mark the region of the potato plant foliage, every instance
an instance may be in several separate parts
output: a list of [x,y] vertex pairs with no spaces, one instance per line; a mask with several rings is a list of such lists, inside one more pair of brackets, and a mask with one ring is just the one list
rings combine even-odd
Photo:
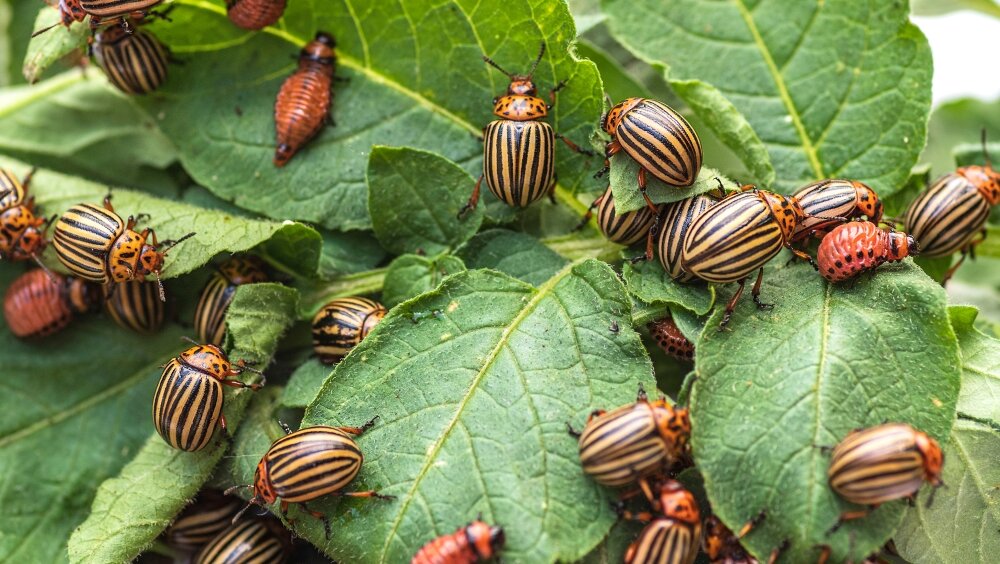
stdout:
[[[506,528],[505,562],[619,561],[639,527],[619,523],[610,503],[619,495],[584,476],[567,423],[581,428],[590,412],[634,402],[639,384],[691,407],[693,468],[682,475],[709,511],[735,530],[763,510],[768,516],[743,542],[758,559],[784,544],[783,562],[814,561],[827,545],[834,561],[860,561],[893,539],[903,559],[914,562],[988,562],[1000,548],[997,458],[1000,452],[1000,343],[996,340],[998,229],[946,291],[938,282],[948,261],[897,262],[853,283],[832,286],[784,252],[767,265],[761,296],[775,308],[761,312],[745,297],[725,332],[716,330],[733,287],[675,284],[658,264],[624,261],[640,252],[604,241],[594,223],[572,230],[584,210],[611,183],[619,213],[642,207],[635,162],[618,154],[602,181],[604,92],[665,100],[690,118],[705,143],[705,167],[694,186],[681,190],[650,182],[653,201],[670,202],[738,181],[785,193],[824,177],[866,181],[899,213],[927,180],[952,168],[914,170],[926,145],[938,161],[957,145],[961,164],[983,161],[973,147],[982,123],[995,135],[997,104],[953,105],[931,122],[931,50],[904,2],[741,0],[504,0],[292,0],[279,23],[255,33],[231,25],[222,0],[168,0],[170,20],[146,24],[175,58],[159,91],[129,98],[111,87],[98,67],[70,68],[63,57],[84,47],[87,33],[58,27],[28,42],[32,30],[54,22],[54,9],[24,0],[0,3],[0,166],[20,176],[38,167],[30,190],[45,217],[111,193],[121,216],[138,215],[164,239],[198,233],[169,253],[163,273],[171,312],[167,328],[152,337],[129,334],[98,313],[43,341],[19,341],[0,323],[0,560],[15,562],[122,562],[164,547],[156,538],[200,489],[251,483],[257,460],[281,433],[277,420],[304,425],[359,425],[377,415],[378,423],[358,440],[366,461],[350,490],[377,489],[396,500],[322,498],[310,505],[330,518],[332,534],[293,505],[291,527],[308,559],[350,562],[405,562],[426,542],[481,516]],[[196,454],[171,450],[155,433],[148,413],[160,365],[184,349],[199,289],[222,259],[249,251],[268,262],[274,281],[240,288],[227,315],[226,349],[232,358],[256,362],[270,377],[264,392],[226,391],[226,415],[233,437]],[[599,156],[578,155],[557,144],[555,199],[514,211],[484,189],[479,210],[456,218],[482,169],[481,131],[509,80],[481,60],[486,54],[512,73],[526,72],[543,43],[547,49],[534,75],[541,96],[564,80],[547,119],[556,131]],[[828,535],[841,512],[852,508],[826,484],[827,451],[849,431],[887,421],[906,422],[938,439],[946,451],[945,482],[932,507],[892,502]],[[274,98],[300,49],[319,29],[337,37],[333,122],[283,168],[274,167]],[[310,357],[309,320],[332,297],[380,297],[391,310],[366,339],[334,367]],[[653,347],[644,325],[671,312],[698,349],[693,366],[669,361]],[[0,288],[6,288],[26,266],[1,262]],[[993,309],[953,305],[974,294]],[[50,248],[43,262],[63,271]]]

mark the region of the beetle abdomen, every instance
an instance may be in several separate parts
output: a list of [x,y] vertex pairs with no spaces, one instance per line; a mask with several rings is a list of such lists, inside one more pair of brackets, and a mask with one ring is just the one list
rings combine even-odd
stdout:
[[713,282],[724,283],[738,281],[762,266],[780,251],[783,241],[781,229],[767,206],[756,193],[747,192],[724,199],[707,210],[696,219],[685,236],[682,257],[682,269],[699,278]]
[[545,196],[552,184],[554,172],[554,132],[547,123],[538,121],[495,120],[489,123],[484,132],[484,152],[483,171],[488,187],[497,198],[511,206],[525,207]]
[[688,186],[694,183],[702,163],[702,146],[696,132],[681,115],[666,105],[654,100],[644,99],[623,115],[616,131],[616,136],[623,149],[644,168],[662,181],[672,186]]
[[978,189],[964,177],[955,173],[951,173],[939,179],[913,201],[907,210],[905,220],[906,229],[920,244],[922,255],[930,257],[946,256],[965,248],[983,227],[989,215],[991,205],[983,198]]

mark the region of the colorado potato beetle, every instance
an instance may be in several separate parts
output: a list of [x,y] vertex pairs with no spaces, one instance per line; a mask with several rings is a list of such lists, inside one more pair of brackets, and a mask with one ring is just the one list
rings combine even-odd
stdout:
[[46,272],[36,268],[23,274],[13,281],[6,291],[3,304],[5,320],[12,333],[19,338],[43,337],[59,331],[68,325],[74,315],[94,310],[99,302],[99,289],[93,285],[79,279]]
[[312,333],[314,350],[323,363],[332,363],[349,352],[380,322],[387,312],[384,306],[376,301],[360,297],[336,299],[326,304],[315,316],[312,322]]
[[899,232],[888,232],[869,222],[851,222],[837,227],[824,237],[819,246],[817,258],[820,274],[830,282],[837,282],[849,279],[865,271],[873,270],[885,262],[894,262],[918,254],[920,249],[912,236]]
[[651,403],[641,387],[636,402],[616,409],[610,412],[600,410],[592,412],[578,440],[580,460],[584,472],[603,485],[614,487],[625,486],[651,475],[664,470],[686,452],[691,429],[688,409],[669,405],[663,397]]
[[154,282],[130,281],[119,284],[113,292],[106,286],[104,290],[105,298],[104,308],[109,317],[119,326],[140,334],[153,334],[160,330],[165,320],[165,303],[159,299],[158,285]]
[[764,265],[780,251],[783,246],[789,248],[793,253],[814,265],[812,258],[791,246],[791,238],[797,225],[805,218],[805,214],[795,198],[755,189],[726,197],[704,212],[694,220],[684,238],[681,267],[686,272],[703,280],[719,283],[739,282],[739,287],[727,305],[720,329],[727,325],[752,271],[760,269],[752,291],[754,301],[760,309],[770,309],[773,305],[761,303],[759,297]]
[[411,564],[472,564],[493,558],[502,548],[505,542],[505,535],[501,526],[491,526],[478,519],[450,534],[439,536],[426,544],[412,557]]
[[300,504],[304,510],[322,521],[329,537],[329,522],[323,514],[309,510],[305,503],[327,495],[346,497],[364,497],[391,500],[395,497],[381,494],[373,490],[354,492],[341,491],[356,477],[364,461],[363,454],[352,436],[359,436],[374,425],[377,416],[360,427],[311,426],[292,432],[286,428],[287,434],[273,442],[258,464],[252,485],[232,487],[226,493],[242,488],[251,488],[254,494],[240,514],[252,505],[268,505],[280,499],[281,514],[287,518],[287,510],[290,503]]
[[618,215],[610,185],[603,194],[592,203],[578,227],[585,225],[592,216],[594,208],[597,208],[598,226],[602,233],[608,240],[622,245],[629,246],[650,235],[656,218],[655,214],[646,207]]
[[98,63],[111,83],[121,91],[127,94],[140,95],[149,93],[157,89],[167,77],[168,52],[155,36],[142,29],[127,31],[121,27],[108,27],[96,34],[93,51]]
[[243,563],[282,564],[289,561],[291,550],[291,540],[289,532],[272,517],[261,517],[254,516],[243,518],[230,525],[212,539],[195,557],[194,564],[226,564]]
[[277,96],[274,109],[277,145],[273,163],[278,167],[282,167],[331,120],[330,112],[332,107],[332,85],[336,61],[334,37],[324,32],[317,32],[316,37],[301,50],[298,61],[298,68],[282,85]]
[[797,225],[792,237],[793,242],[802,241],[811,236],[823,236],[832,228],[846,220],[866,218],[870,222],[877,224],[881,221],[883,214],[882,203],[875,192],[867,185],[858,181],[838,179],[827,179],[804,186],[792,196],[800,203],[806,217]]
[[222,346],[225,329],[225,314],[235,295],[237,287],[244,284],[264,282],[269,279],[263,261],[253,255],[243,257],[233,257],[221,265],[208,281],[202,290],[195,310],[194,323],[199,341]]
[[[937,441],[926,434],[902,423],[888,423],[865,429],[853,431],[834,448],[828,470],[828,480],[832,489],[848,502],[875,507],[886,502],[903,498],[914,498],[925,480],[936,488],[943,485],[941,474],[944,461],[943,453]],[[867,510],[842,513],[840,521],[865,517]]]
[[[194,235],[190,233],[175,241],[165,243],[164,251],[158,251],[159,244],[155,232],[148,227],[140,233],[133,231],[136,221],[131,215],[126,222],[115,212],[109,195],[105,198],[103,209],[93,204],[78,204],[68,209],[57,221],[53,242],[60,262],[75,275],[87,280],[104,284],[111,284],[134,280],[144,281],[147,274],[152,273],[159,283],[159,274],[162,269],[164,257],[170,248]],[[160,300],[166,300],[160,283]],[[146,242],[151,235],[153,241],[151,245]]]
[[651,335],[659,347],[667,354],[675,359],[687,362],[691,362],[694,357],[695,348],[693,343],[685,337],[671,317],[669,316],[662,319],[652,322],[647,325]]
[[992,207],[1000,203],[1000,173],[993,168],[985,148],[985,131],[983,137],[983,149],[986,160],[986,166],[974,165],[963,167],[938,179],[912,202],[904,216],[905,229],[920,243],[922,255],[929,257],[943,257],[960,251],[963,255],[946,273],[941,283],[946,283],[968,256],[974,256],[974,248],[985,239],[986,233],[984,227]]
[[682,269],[682,255],[684,239],[694,220],[717,202],[718,198],[708,194],[701,194],[696,196],[672,203],[664,204],[661,223],[661,228],[657,234],[657,247],[660,262],[666,272],[675,280],[679,282],[691,282],[699,279]]
[[633,518],[644,521],[650,521],[627,550],[624,560],[626,564],[692,564],[699,550],[701,535],[701,519],[699,506],[693,495],[675,480],[667,480],[661,484],[654,504],[657,514],[640,514]]
[[103,25],[114,23],[120,23],[122,28],[127,32],[131,33],[131,28],[126,17],[132,17],[138,19],[150,14],[149,10],[164,1],[162,0],[60,0],[55,6],[60,16],[60,22],[51,26],[33,32],[31,37],[35,37],[61,24],[67,28],[75,22],[82,22],[89,14],[91,18],[90,27],[93,31]]
[[49,223],[47,219],[35,216],[34,197],[27,197],[27,191],[34,171],[29,172],[22,183],[10,172],[0,167],[0,258],[15,261],[33,259],[41,268],[46,269],[38,258],[47,244],[44,233]]
[[[546,117],[552,106],[537,96],[537,88],[533,80],[533,75],[545,52],[544,42],[527,75],[515,75],[503,69],[489,57],[483,56],[484,61],[511,79],[506,94],[493,99],[494,108],[493,113],[498,118],[483,127],[484,150],[483,155],[483,172],[476,183],[472,195],[459,213],[459,218],[478,206],[481,185],[484,178],[490,191],[500,200],[513,207],[526,207],[546,195],[551,195],[555,185],[554,141],[558,137],[572,150],[585,154],[592,154],[554,131],[549,124],[541,120]],[[567,84],[563,80],[550,91],[550,102],[555,103],[555,94]]]
[[[694,184],[702,163],[702,146],[697,133],[681,115],[665,104],[654,100],[641,98],[629,98],[616,105],[602,117],[601,127],[613,139],[606,145],[605,156],[607,160],[622,150],[640,165],[638,176],[638,186],[650,209],[655,212],[655,206],[646,193],[647,184],[646,175],[651,174],[669,186],[686,187]],[[605,168],[596,175],[601,177],[611,167],[606,159]]]
[[249,30],[260,30],[277,22],[282,16],[286,6],[286,0],[226,0],[228,19],[238,27]]
[[165,442],[177,449],[192,452],[205,448],[209,443],[217,426],[228,432],[223,411],[223,385],[257,391],[264,385],[263,375],[261,383],[249,384],[228,378],[240,374],[247,370],[256,372],[241,361],[234,366],[216,345],[206,344],[193,346],[168,362],[165,366],[153,397],[152,414],[155,428]]
[[195,551],[205,546],[217,536],[231,526],[231,521],[243,504],[240,499],[224,495],[217,490],[204,490],[198,494],[198,498],[181,512],[163,534],[163,541],[170,546],[185,551]]

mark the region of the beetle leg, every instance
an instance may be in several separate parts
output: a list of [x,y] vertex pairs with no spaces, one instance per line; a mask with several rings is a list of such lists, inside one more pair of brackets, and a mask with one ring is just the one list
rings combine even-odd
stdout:
[[594,175],[594,178],[599,178],[610,172],[610,157],[622,150],[621,146],[616,139],[607,143],[605,147],[605,160],[604,167]]
[[770,554],[768,559],[767,564],[775,564],[781,553],[785,551],[791,544],[789,539],[784,539],[779,545],[779,546],[772,550]]
[[651,225],[647,234],[647,239],[645,257],[646,261],[652,261],[653,258],[654,240],[659,231],[662,219],[660,210],[657,210],[657,213],[655,214],[653,224]]
[[561,140],[573,151],[588,156],[588,157],[595,156],[595,153],[591,150],[582,148],[562,135],[557,133],[554,136]]
[[753,300],[759,309],[766,310],[774,309],[774,304],[762,303],[759,297],[763,275],[763,267],[761,267],[759,271],[757,279],[753,287],[751,292]]
[[569,434],[575,438],[579,439],[580,435],[581,437],[581,432],[577,431],[573,428],[571,423],[567,421],[566,424],[567,430]]
[[719,326],[719,331],[723,331],[730,321],[734,310],[743,292],[747,278],[745,277],[739,281],[739,287],[727,304],[723,318]]
[[806,261],[817,271],[820,269],[814,259],[808,254],[801,250],[794,248],[790,243],[785,245],[795,256]]
[[741,528],[737,534],[737,538],[741,539],[766,519],[766,510],[761,510],[758,514],[746,522]]
[[[871,510],[869,508],[865,510],[860,510],[844,512],[840,514],[836,523],[827,531],[827,535],[835,533],[844,523],[848,521],[860,519],[868,516]],[[878,506],[873,506],[872,509],[873,509]]]
[[603,416],[606,412],[605,410],[595,410],[593,411],[592,411],[588,418],[587,422],[589,425],[590,421],[591,421],[597,417]]
[[29,189],[32,179],[34,175],[37,170],[37,167],[32,167],[22,180],[21,183],[25,191]]
[[646,174],[647,172],[645,168],[640,168],[638,174],[638,185],[641,193],[651,211],[655,214],[659,214],[659,210],[649,197],[647,193],[647,181]]
[[593,210],[597,208],[603,200],[605,194],[602,194],[594,200],[590,205],[587,211],[579,223],[574,227],[572,231],[577,231],[581,229],[590,221],[593,216]]
[[360,436],[362,434],[367,430],[374,426],[375,422],[380,416],[376,415],[360,427],[351,427],[347,426],[337,427],[337,429],[356,436]]
[[553,173],[553,178],[547,192],[547,196],[552,204],[557,204],[556,199],[555,192],[558,181],[558,175]]
[[224,431],[227,436],[228,434],[228,430],[227,425],[225,419],[224,413],[220,413],[220,416],[218,424],[220,428]]
[[[309,509],[305,502],[301,502],[297,504],[302,508],[302,510],[309,514],[313,517],[319,520],[323,523],[325,534],[327,539],[329,539],[331,532],[330,524],[326,516],[318,511],[314,511]],[[283,505],[286,503],[282,501]]]
[[620,514],[620,518],[627,520],[638,521],[647,523],[653,520],[654,516],[652,512],[645,511],[643,512],[634,513],[627,510],[623,510]]
[[481,184],[483,180],[484,176],[482,173],[477,181],[472,194],[467,202],[459,212],[457,215],[458,219],[463,219],[469,211],[473,210],[477,207],[480,195]]
[[257,391],[263,387],[263,384],[258,383],[256,384],[249,384],[242,382],[238,380],[228,379],[224,379],[219,382],[225,385],[236,388],[249,388],[253,390],[253,391]]
[[560,81],[556,86],[551,89],[549,94],[550,102],[553,106],[556,102],[556,95],[560,90],[566,86],[568,81],[565,79]]
[[397,497],[393,495],[385,495],[373,490],[367,490],[369,491],[351,492],[334,492],[328,495],[344,497],[370,497],[385,500],[393,500]]

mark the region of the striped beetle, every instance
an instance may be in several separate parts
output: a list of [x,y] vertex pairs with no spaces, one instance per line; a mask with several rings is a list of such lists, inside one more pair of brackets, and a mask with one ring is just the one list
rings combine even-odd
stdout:
[[806,217],[797,225],[792,236],[792,242],[802,241],[812,236],[822,237],[832,228],[846,219],[859,219],[863,217],[874,224],[879,224],[883,215],[883,205],[875,192],[867,185],[858,181],[837,179],[827,179],[804,186],[792,196],[800,203]]
[[505,535],[501,526],[491,526],[481,520],[481,516],[476,520],[451,534],[440,536],[425,544],[412,558],[411,564],[472,564],[492,558],[501,550],[505,542]]
[[346,497],[364,497],[390,500],[396,497],[381,494],[373,490],[356,492],[340,491],[349,484],[359,472],[364,460],[363,454],[351,435],[359,436],[374,425],[377,415],[360,427],[311,426],[292,432],[285,426],[286,435],[274,441],[259,463],[255,472],[253,484],[233,487],[226,490],[227,494],[244,487],[252,489],[253,495],[247,504],[234,519],[234,523],[252,505],[268,505],[280,499],[281,514],[287,519],[287,511],[289,503],[297,503],[307,512],[323,522],[327,538],[330,534],[329,522],[323,514],[309,510],[305,503],[326,495]]
[[615,210],[615,203],[610,185],[603,194],[593,201],[576,229],[582,228],[591,219],[594,209],[597,208],[598,226],[605,238],[615,243],[627,246],[634,244],[645,237],[651,238],[656,215],[647,208],[642,208],[619,215]]
[[601,127],[612,139],[605,147],[605,167],[595,175],[601,177],[610,170],[609,158],[622,150],[639,164],[638,186],[649,208],[656,213],[656,209],[646,192],[647,172],[669,186],[686,187],[694,183],[702,163],[702,146],[697,133],[681,115],[665,104],[654,100],[641,98],[629,98],[612,107],[602,118]]
[[19,338],[43,337],[53,334],[68,325],[74,314],[80,314],[96,309],[99,302],[99,291],[90,284],[82,280],[36,269],[23,274],[13,281],[6,291],[3,303],[4,317],[12,333]]
[[195,310],[194,323],[198,338],[202,342],[222,346],[225,328],[225,314],[235,295],[237,286],[252,283],[266,282],[268,278],[263,261],[255,256],[238,257],[234,256],[221,265],[208,281],[202,290]]
[[622,514],[626,518],[650,522],[628,548],[624,560],[626,564],[692,564],[698,553],[701,537],[701,519],[699,506],[693,495],[675,480],[666,480],[659,485],[657,496],[649,499],[656,513]]
[[914,256],[919,253],[919,246],[912,236],[898,232],[886,232],[870,222],[852,222],[835,227],[830,233],[823,237],[818,249],[817,258],[820,274],[830,282],[837,282],[849,279],[867,270],[873,270],[883,263],[899,261],[908,256]]
[[105,301],[104,306],[106,312],[117,325],[140,334],[153,334],[160,330],[164,322],[165,316],[165,304],[159,299],[158,288],[155,282],[130,281],[120,284],[114,292],[104,287]]
[[646,490],[645,478],[662,470],[686,453],[691,429],[688,409],[670,406],[664,397],[650,403],[641,385],[636,402],[608,412],[596,410],[590,416],[581,434],[569,427],[570,433],[578,437],[579,451],[583,471],[605,486],[617,487],[624,486],[636,481]]
[[195,551],[203,547],[223,531],[230,527],[232,518],[239,510],[243,502],[238,498],[227,496],[216,490],[202,490],[195,502],[185,508],[163,534],[163,541],[170,546],[185,551]]
[[347,353],[364,339],[373,328],[380,322],[387,312],[384,306],[376,301],[361,297],[339,298],[326,304],[314,317],[312,323],[312,333],[314,350],[323,363],[332,363]]
[[277,145],[273,161],[275,166],[282,167],[310,140],[317,135],[326,124],[332,121],[331,114],[333,94],[332,89],[336,62],[335,39],[329,34],[321,31],[316,33],[315,38],[300,51],[297,70],[283,82],[275,101],[274,112]]
[[194,564],[223,564],[240,563],[283,564],[289,560],[291,551],[291,540],[289,532],[272,517],[261,517],[253,516],[236,521],[213,538],[195,557]]
[[104,25],[118,22],[126,33],[133,33],[127,17],[140,19],[148,15],[156,15],[167,20],[166,15],[148,11],[164,0],[60,0],[56,6],[60,16],[60,21],[53,25],[33,32],[31,37],[35,37],[61,24],[68,28],[75,22],[81,22],[89,15],[91,16],[90,27],[92,31]]
[[168,52],[155,36],[141,29],[127,31],[121,27],[108,27],[96,34],[93,51],[98,63],[111,83],[121,91],[127,94],[142,95],[156,90],[167,77]]
[[985,239],[986,233],[984,226],[990,213],[990,208],[1000,203],[1000,173],[993,168],[986,150],[984,129],[982,139],[986,166],[974,165],[963,167],[938,179],[918,196],[909,206],[904,216],[905,229],[920,243],[922,254],[928,257],[943,257],[961,251],[961,258],[945,274],[941,284],[946,283],[968,256],[974,257],[974,248]]
[[696,219],[720,199],[710,194],[701,194],[676,202],[664,204],[661,223],[662,227],[657,234],[657,246],[660,262],[666,272],[675,280],[679,282],[691,282],[699,279],[695,276],[684,271],[682,267],[682,255],[684,239],[690,227]]
[[[828,471],[828,482],[834,491],[849,502],[874,508],[883,503],[902,498],[915,498],[924,481],[929,481],[935,489],[943,484],[941,474],[944,461],[943,453],[937,441],[926,434],[902,423],[888,423],[873,427],[853,431],[834,447]],[[845,521],[864,517],[868,514],[868,510],[843,512],[833,530]]]
[[[133,231],[136,221],[131,215],[126,222],[115,212],[109,195],[104,198],[104,209],[92,204],[78,204],[68,209],[59,219],[55,227],[54,244],[60,262],[75,275],[87,280],[104,284],[111,284],[134,280],[145,280],[145,274],[152,273],[156,277],[160,292],[160,300],[165,302],[165,295],[159,279],[164,257],[169,249],[195,234],[190,233],[175,241],[164,241],[164,251],[158,251],[159,244],[155,232],[149,227],[138,233]],[[153,241],[151,245],[146,242],[151,235]]]
[[35,216],[34,197],[27,197],[27,190],[34,172],[34,168],[27,174],[23,181],[19,181],[10,171],[0,168],[0,259],[8,259],[14,261],[33,259],[44,270],[48,271],[38,257],[44,250],[46,246],[45,232],[50,222],[45,218]]
[[806,217],[797,199],[743,185],[740,193],[730,195],[701,214],[694,220],[684,238],[681,268],[692,275],[707,281],[719,283],[739,282],[739,288],[728,302],[723,319],[719,326],[720,330],[725,328],[742,293],[747,279],[752,272],[759,269],[759,274],[752,290],[753,301],[761,309],[770,309],[774,305],[761,303],[759,297],[764,265],[780,251],[783,246],[816,267],[810,255],[791,247],[791,238],[796,226]]
[[[153,398],[152,414],[155,427],[160,436],[172,447],[189,452],[201,450],[208,445],[217,426],[228,432],[223,411],[223,385],[257,391],[265,384],[264,375],[249,367],[241,360],[234,366],[217,346],[209,344],[202,345],[196,344],[168,362],[164,368]],[[238,375],[247,370],[261,374],[261,383],[249,384],[227,378]]]
[[228,19],[238,27],[249,30],[260,30],[277,22],[282,16],[286,6],[286,0],[226,0]]
[[[573,151],[588,155],[594,154],[578,146],[553,130],[549,124],[540,120],[546,117],[552,106],[537,96],[537,89],[532,77],[546,50],[543,42],[537,57],[526,75],[516,75],[508,72],[487,56],[483,56],[484,61],[504,74],[511,80],[505,95],[493,99],[493,114],[500,119],[492,121],[483,128],[484,151],[483,156],[483,170],[468,201],[459,212],[459,218],[477,207],[484,177],[490,191],[500,200],[513,207],[526,207],[546,195],[553,199],[555,180],[554,139],[559,138]],[[555,94],[565,86],[566,81],[562,81],[550,91],[549,100],[555,104]]]

